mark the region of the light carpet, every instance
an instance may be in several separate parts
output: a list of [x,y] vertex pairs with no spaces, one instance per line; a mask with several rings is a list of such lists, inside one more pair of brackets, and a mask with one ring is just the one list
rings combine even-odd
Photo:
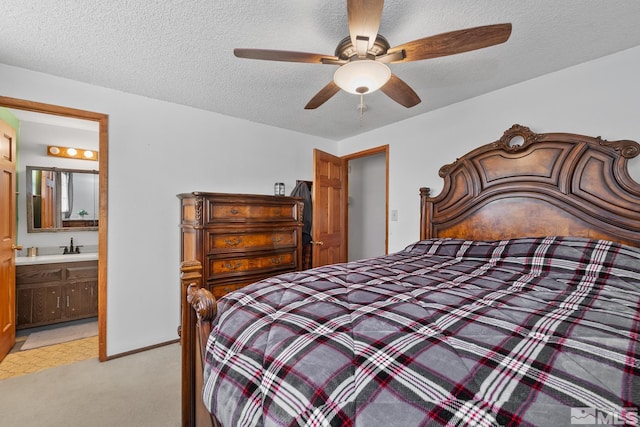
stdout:
[[29,334],[27,339],[21,347],[21,350],[27,350],[66,342],[95,336],[98,334],[98,321],[81,323],[33,333]]
[[180,427],[181,419],[180,344],[176,343],[101,363],[94,358],[0,381],[0,427]]

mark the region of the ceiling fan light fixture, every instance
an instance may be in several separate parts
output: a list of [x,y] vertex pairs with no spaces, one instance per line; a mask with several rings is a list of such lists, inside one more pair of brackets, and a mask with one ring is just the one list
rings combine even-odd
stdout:
[[391,78],[391,72],[388,66],[384,63],[367,59],[362,60],[354,60],[339,67],[334,74],[334,81],[337,86],[349,93],[360,95],[371,93],[381,88]]

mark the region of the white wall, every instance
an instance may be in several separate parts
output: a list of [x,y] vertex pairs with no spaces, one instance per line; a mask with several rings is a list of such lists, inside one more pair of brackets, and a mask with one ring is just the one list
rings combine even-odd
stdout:
[[274,181],[285,182],[288,193],[294,186],[297,179],[312,179],[312,151],[314,147],[330,152],[338,151],[335,142],[227,117],[213,113],[102,88],[0,64],[0,95],[109,114],[108,277],[107,320],[107,354],[112,355],[159,343],[177,339],[176,328],[179,322],[179,214],[177,193],[193,191],[212,191],[272,194]]
[[[640,141],[640,121],[638,117],[638,101],[640,97],[640,47],[625,51],[516,85],[395,124],[340,142],[340,156],[389,143],[390,177],[389,210],[398,210],[398,222],[389,222],[389,252],[399,250],[419,238],[419,187],[430,187],[434,196],[442,189],[443,180],[438,176],[438,169],[478,146],[498,140],[506,130],[516,123],[526,126],[536,133],[565,132],[602,137],[608,140],[628,139]],[[640,183],[640,157],[629,160],[630,174]],[[422,97],[428,101],[428,93]]]

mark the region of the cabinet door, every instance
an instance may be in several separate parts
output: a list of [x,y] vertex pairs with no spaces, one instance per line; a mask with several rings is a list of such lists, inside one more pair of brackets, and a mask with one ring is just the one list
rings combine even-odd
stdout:
[[27,326],[33,322],[32,318],[33,312],[33,289],[17,289],[16,296],[16,327],[18,328]]
[[61,319],[63,312],[63,304],[64,304],[61,286],[55,285],[53,286],[44,286],[31,288],[33,295],[32,318],[32,324],[42,324],[55,321]]
[[65,316],[69,319],[96,316],[98,310],[97,287],[97,282],[92,280],[89,281],[81,282],[65,285],[65,301],[66,309]]
[[69,320],[97,316],[98,312],[98,286],[97,278],[98,274],[96,261],[71,264],[66,268],[66,278],[67,282],[64,288],[65,294],[65,317]]

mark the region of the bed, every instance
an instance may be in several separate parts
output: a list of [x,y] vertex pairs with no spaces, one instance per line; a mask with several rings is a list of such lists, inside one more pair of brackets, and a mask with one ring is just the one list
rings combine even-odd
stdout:
[[419,240],[398,252],[379,257],[275,276],[235,291],[216,302],[197,282],[197,265],[183,266],[182,273],[197,330],[183,335],[183,358],[195,357],[190,378],[183,359],[183,391],[197,390],[183,399],[184,425],[263,426],[374,426],[472,425],[476,426],[604,424],[640,425],[640,185],[629,176],[626,162],[640,153],[640,145],[630,140],[613,141],[567,133],[538,134],[516,124],[499,139],[474,150],[439,170],[445,184],[441,193],[432,198],[428,189],[420,189],[421,226]]

